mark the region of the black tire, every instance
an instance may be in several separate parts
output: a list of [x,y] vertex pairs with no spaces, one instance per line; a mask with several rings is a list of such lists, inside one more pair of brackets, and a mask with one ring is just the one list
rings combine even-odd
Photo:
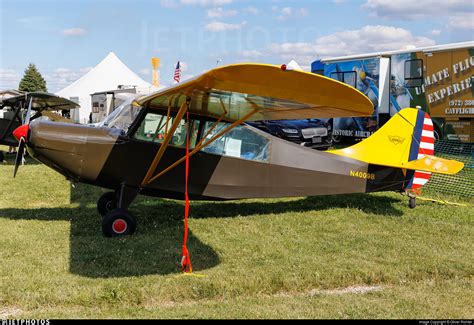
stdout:
[[125,209],[115,209],[108,213],[103,217],[102,224],[102,229],[104,236],[109,238],[116,237],[123,237],[131,235],[135,233],[137,225],[136,218]]
[[416,198],[410,198],[409,201],[409,208],[411,209],[415,209],[416,207]]
[[4,162],[5,158],[4,160],[4,154],[1,150],[0,153],[0,163]]
[[102,195],[99,199],[97,203],[97,208],[100,215],[104,216],[111,211],[115,209],[116,209],[117,205],[116,201],[116,196],[114,192],[107,192]]

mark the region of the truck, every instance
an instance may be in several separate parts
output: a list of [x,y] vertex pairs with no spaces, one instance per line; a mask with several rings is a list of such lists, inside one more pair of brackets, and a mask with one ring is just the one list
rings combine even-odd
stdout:
[[435,138],[470,143],[474,142],[474,90],[473,86],[474,58],[474,41],[419,48],[411,48],[406,50],[390,51],[321,59],[313,62],[311,68],[312,72],[344,82],[356,88],[368,96],[374,104],[374,112],[371,117],[357,118],[338,118],[333,120],[333,141],[364,139],[371,135],[401,109],[409,107],[418,108],[426,112],[431,116],[434,123]]
[[140,94],[135,87],[129,87],[119,86],[118,89],[106,91],[98,92],[91,94],[91,104],[92,109],[91,111],[91,115],[89,119],[89,123],[94,123],[101,122],[107,116],[116,108],[131,97],[136,97]]

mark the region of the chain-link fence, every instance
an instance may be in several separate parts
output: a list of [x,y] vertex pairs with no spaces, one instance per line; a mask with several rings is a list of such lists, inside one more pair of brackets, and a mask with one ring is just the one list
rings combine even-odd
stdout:
[[428,190],[442,193],[468,197],[474,197],[474,143],[462,143],[455,141],[441,140],[436,142],[435,147],[435,156],[447,159],[452,159],[463,162],[465,165],[464,169],[459,173],[455,175],[433,174],[433,175],[430,181],[424,188]]

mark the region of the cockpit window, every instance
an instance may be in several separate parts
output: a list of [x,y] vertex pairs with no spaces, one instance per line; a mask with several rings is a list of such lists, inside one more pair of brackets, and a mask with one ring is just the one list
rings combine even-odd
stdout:
[[132,98],[122,104],[114,110],[111,114],[107,116],[105,120],[98,124],[99,128],[100,127],[116,128],[122,130],[122,134],[126,134],[131,125],[138,115],[142,109],[142,107],[135,104]]
[[[208,146],[207,146],[201,150],[205,152],[214,154],[262,162],[269,162],[270,141],[262,135],[254,131],[248,126],[240,125],[220,137]],[[227,123],[218,123],[216,127],[213,127],[214,122],[206,122],[204,129],[204,134],[208,134],[206,140],[209,140],[230,125]]]
[[[199,142],[204,144],[204,148],[200,149],[204,152],[221,156],[225,156],[261,162],[269,162],[271,141],[257,130],[245,125],[240,125],[225,133],[216,139],[214,138],[224,131],[230,125],[229,123],[204,121],[194,119],[190,119],[189,123],[190,137],[190,148],[195,148]],[[168,116],[164,113],[149,111],[133,135],[136,140],[157,143],[162,143],[175,120],[172,116]],[[187,126],[184,118],[179,123],[169,142],[170,146],[180,147],[184,148],[186,145]],[[214,139],[212,143],[205,145],[208,141]],[[204,141],[201,137],[205,137]]]
[[[162,114],[152,112],[148,112],[145,118],[133,136],[135,139],[150,142],[162,143],[168,131],[171,127],[176,118],[172,117],[168,117]],[[186,120],[182,119],[172,137],[169,144],[173,146],[182,147],[186,147],[186,132],[187,134]],[[200,121],[191,119],[190,122],[191,133],[190,146],[192,149],[196,144]]]

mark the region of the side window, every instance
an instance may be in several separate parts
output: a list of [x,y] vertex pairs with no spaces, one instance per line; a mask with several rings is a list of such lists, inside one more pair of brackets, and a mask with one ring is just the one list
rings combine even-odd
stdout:
[[[233,129],[219,138],[211,144],[201,150],[205,152],[223,156],[234,157],[249,160],[264,162],[268,162],[269,156],[270,141],[262,135],[258,134],[247,127],[242,125]],[[205,141],[210,139],[230,125],[226,123],[218,123],[217,126],[212,129],[214,124],[213,122],[206,122],[204,128],[204,134],[208,134]]]
[[331,78],[347,84],[355,88],[356,88],[357,73],[354,71],[347,71],[345,72],[332,72],[330,76]]
[[[173,116],[168,120],[166,115],[150,112],[148,112],[141,124],[137,130],[133,137],[138,140],[157,143],[162,143],[168,130],[172,125],[174,121]],[[181,147],[186,147],[186,134],[187,130],[186,126],[186,122],[183,118],[179,123],[179,124],[170,141],[170,145]],[[200,121],[196,120],[190,120],[191,132],[190,146],[194,147],[196,144]]]
[[423,60],[406,60],[405,63],[404,76],[405,82],[405,86],[409,88],[418,87],[422,86],[423,82]]

